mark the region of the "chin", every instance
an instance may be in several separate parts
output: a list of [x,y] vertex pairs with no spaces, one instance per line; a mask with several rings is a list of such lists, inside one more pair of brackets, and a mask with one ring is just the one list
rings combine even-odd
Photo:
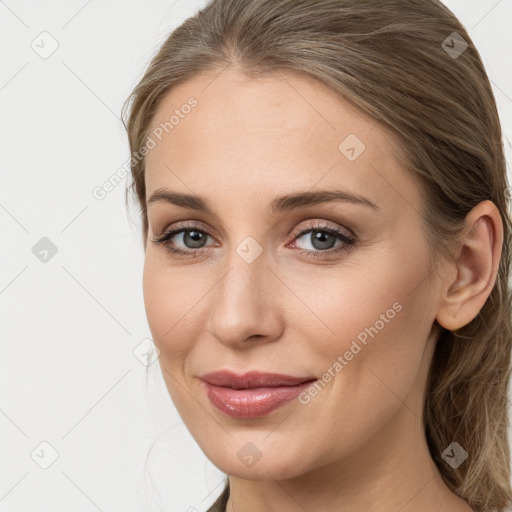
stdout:
[[284,480],[296,477],[307,472],[309,468],[307,467],[301,450],[293,451],[286,451],[282,449],[282,443],[275,447],[267,443],[266,447],[261,447],[262,443],[248,441],[246,442],[235,441],[230,444],[224,444],[217,449],[212,449],[210,444],[208,449],[203,450],[208,459],[222,472],[240,478],[251,480]]

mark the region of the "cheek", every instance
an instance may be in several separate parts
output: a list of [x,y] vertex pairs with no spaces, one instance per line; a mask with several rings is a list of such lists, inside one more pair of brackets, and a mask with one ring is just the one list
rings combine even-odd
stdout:
[[183,274],[170,267],[168,262],[163,261],[161,255],[155,254],[147,249],[143,272],[143,292],[146,314],[153,341],[160,352],[158,360],[164,382],[174,404],[181,414],[186,414],[188,407],[186,392],[184,397],[183,389],[186,385],[184,368],[189,354],[192,348],[189,315],[193,314],[194,297],[184,292]]
[[[189,288],[184,278],[186,274],[171,267],[163,261],[161,255],[155,254],[148,249],[144,263],[143,278],[143,292],[146,315],[155,345],[160,349],[161,353],[160,359],[176,361],[181,355],[186,353],[188,349],[190,334],[185,336],[184,331],[188,325],[188,317],[193,314],[193,306],[196,301],[197,288]],[[190,293],[185,292],[190,289]]]
[[[409,396],[407,403],[421,415],[417,400],[419,376],[423,374],[422,369],[425,344],[430,331],[428,303],[429,298],[425,283],[420,284],[424,277],[420,268],[405,268],[400,272],[376,272],[373,279],[364,276],[333,280],[338,283],[343,282],[343,287],[325,282],[321,296],[310,293],[313,289],[308,289],[309,305],[333,332],[326,336],[319,336],[319,322],[315,321],[307,327],[301,323],[301,336],[312,341],[306,353],[313,364],[321,383],[309,396],[302,395],[304,428],[296,427],[306,437],[311,422],[322,425],[326,439],[344,438],[351,439],[352,447],[360,445],[377,433],[402,406],[402,400]],[[341,442],[332,453],[347,453],[351,448]],[[326,457],[331,446],[326,448]]]
[[335,275],[328,280],[314,279],[314,286],[305,282],[302,288],[304,301],[316,315],[315,322],[299,324],[303,332],[302,337],[315,341],[311,358],[317,362],[316,368],[320,375],[326,372],[342,377],[330,380],[333,393],[343,388],[346,393],[344,400],[364,394],[370,399],[376,394],[389,394],[379,377],[402,398],[413,384],[421,363],[425,346],[432,323],[431,315],[432,298],[427,289],[426,264],[418,257],[403,262],[403,265],[382,265],[385,259],[381,253],[379,271],[376,265],[369,265],[365,268],[375,269],[370,273],[350,272],[343,275]]
[[295,283],[295,289],[300,290],[300,303],[287,311],[295,316],[288,324],[298,326],[304,330],[303,338],[313,340],[315,352],[319,355],[330,356],[340,354],[349,349],[352,341],[357,339],[361,345],[391,330],[391,324],[402,323],[404,300],[409,290],[406,284],[406,275],[396,276],[384,270],[377,270],[374,265],[371,273],[366,271],[345,269],[328,273],[324,271],[314,274],[299,274],[289,277],[287,281]]

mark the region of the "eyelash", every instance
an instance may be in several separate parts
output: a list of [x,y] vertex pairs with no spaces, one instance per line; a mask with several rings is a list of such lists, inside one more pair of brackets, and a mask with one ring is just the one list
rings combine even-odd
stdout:
[[[316,258],[320,258],[327,254],[332,256],[352,249],[355,243],[355,238],[348,235],[335,226],[321,225],[311,223],[302,230],[293,233],[294,240],[308,233],[315,232],[327,233],[336,236],[344,243],[339,247],[335,249],[323,250],[316,250],[298,249],[302,254]],[[171,238],[180,233],[191,231],[197,232],[207,236],[211,236],[209,233],[197,226],[187,224],[163,233],[160,236],[152,238],[152,242],[158,245],[162,245],[169,253],[179,256],[196,258],[208,252],[208,248],[190,249],[186,251],[180,249],[176,249],[170,242]]]

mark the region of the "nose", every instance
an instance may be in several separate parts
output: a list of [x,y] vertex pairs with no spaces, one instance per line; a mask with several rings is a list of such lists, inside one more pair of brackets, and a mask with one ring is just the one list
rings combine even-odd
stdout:
[[226,346],[242,350],[258,344],[267,343],[277,340],[281,336],[283,320],[279,303],[279,279],[274,275],[275,271],[270,268],[263,253],[250,263],[234,250],[227,265],[227,270],[212,292],[210,313],[206,327],[208,331]]

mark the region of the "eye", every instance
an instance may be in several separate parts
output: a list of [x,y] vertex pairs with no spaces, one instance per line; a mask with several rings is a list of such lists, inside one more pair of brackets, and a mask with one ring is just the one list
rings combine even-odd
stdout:
[[[330,226],[323,223],[314,223],[308,225],[306,230],[303,229],[293,233],[294,239],[294,246],[298,245],[298,241],[303,238],[302,247],[299,245],[302,252],[313,257],[321,257],[327,254],[337,254],[342,251],[350,249],[355,242],[354,237],[346,233],[336,226]],[[341,242],[336,246],[336,242]]]
[[[294,238],[293,246],[297,246],[299,239],[304,238],[306,246],[310,243],[310,247],[299,247],[302,254],[318,258],[336,254],[351,249],[355,242],[355,238],[342,230],[337,226],[333,226],[318,221],[308,224],[301,230],[296,230],[291,234]],[[170,253],[178,256],[193,257],[201,256],[209,250],[206,244],[208,238],[213,238],[208,232],[193,224],[181,225],[151,240],[156,244],[161,245]],[[336,247],[336,241],[340,243]]]
[[183,245],[184,243],[186,249],[199,249],[204,247],[207,239],[209,235],[201,230],[193,229],[187,229],[185,230],[176,231],[168,233],[169,239],[168,237],[169,242],[173,237],[175,239],[174,244],[181,242]]
[[[173,254],[194,257],[199,256],[205,252],[205,247],[208,237],[212,238],[207,232],[194,225],[188,226],[183,226],[166,232],[159,237],[153,239],[153,242],[164,246],[167,251]],[[180,248],[180,244],[185,247]]]

